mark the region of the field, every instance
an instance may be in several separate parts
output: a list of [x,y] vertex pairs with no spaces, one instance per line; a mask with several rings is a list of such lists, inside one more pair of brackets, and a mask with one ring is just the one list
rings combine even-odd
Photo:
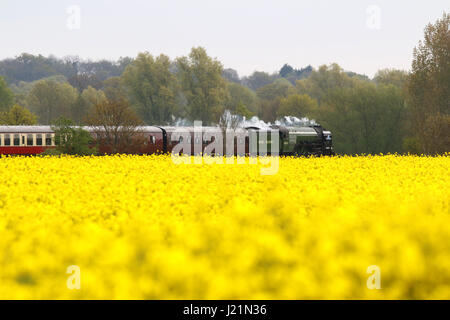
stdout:
[[[278,174],[261,176],[261,165],[249,164],[177,165],[167,156],[64,157],[60,158],[18,157],[0,158],[0,298],[68,299],[196,299],[312,299],[351,298],[356,299],[425,298],[450,299],[450,226],[449,157],[388,156],[280,159]],[[381,289],[368,289],[368,266],[378,266]],[[74,265],[79,267],[80,289],[68,289],[78,283],[66,269]]]

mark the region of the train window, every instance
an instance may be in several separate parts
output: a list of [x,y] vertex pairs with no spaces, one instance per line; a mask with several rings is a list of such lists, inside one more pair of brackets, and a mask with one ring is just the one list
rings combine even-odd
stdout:
[[36,137],[36,145],[38,146],[42,146],[42,141],[43,143],[42,138],[42,134],[37,134]]
[[27,145],[29,146],[33,146],[33,134],[28,134],[27,137]]
[[191,139],[190,135],[187,139],[187,142],[190,143],[191,143]]
[[18,134],[14,134],[13,141],[14,146],[19,146],[20,144],[20,135]]
[[156,139],[155,136],[150,136],[150,141],[153,145],[154,144],[156,143]]
[[183,136],[180,136],[179,138],[179,142],[180,144],[183,140]]
[[4,144],[4,140],[3,142],[4,138],[4,135],[2,134],[0,134],[0,146],[3,146]]
[[5,146],[9,146],[11,145],[11,141],[10,134],[5,134],[4,139],[4,144]]
[[45,139],[45,143],[47,146],[51,146],[52,144],[52,139],[51,134],[46,134],[45,137],[46,137]]

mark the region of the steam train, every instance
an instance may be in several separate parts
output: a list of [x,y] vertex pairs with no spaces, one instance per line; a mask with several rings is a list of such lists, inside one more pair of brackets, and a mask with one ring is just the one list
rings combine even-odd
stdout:
[[[211,145],[223,142],[223,151],[219,152],[214,148],[215,154],[225,152],[241,155],[271,154],[299,156],[304,155],[334,155],[331,132],[323,129],[320,125],[297,127],[275,126],[268,127],[248,127],[236,130],[237,134],[227,139],[218,140],[221,130],[217,127],[201,127],[200,131],[194,127],[169,127],[145,126],[137,128],[142,138],[140,142],[138,149],[133,152],[139,154],[151,154],[179,152],[193,154],[204,153],[211,149]],[[55,147],[55,133],[50,126],[0,126],[0,155],[36,155]],[[101,143],[96,143],[100,154],[106,154],[111,153],[111,148]],[[93,135],[93,141],[96,141],[96,130],[91,127],[82,127]],[[233,140],[231,152],[227,149],[230,145]]]

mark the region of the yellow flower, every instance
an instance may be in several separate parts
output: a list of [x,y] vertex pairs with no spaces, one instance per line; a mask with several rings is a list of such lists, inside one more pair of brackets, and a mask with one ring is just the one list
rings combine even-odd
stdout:
[[[450,229],[449,156],[432,157],[387,155],[348,157],[300,158],[280,158],[278,174],[261,176],[261,164],[174,164],[169,156],[129,156],[95,157],[0,157],[0,298],[5,299],[253,299],[332,299],[336,298],[373,299],[450,298]],[[79,266],[81,289],[68,289],[66,269],[72,265]],[[381,290],[367,288],[367,267],[379,266]]]

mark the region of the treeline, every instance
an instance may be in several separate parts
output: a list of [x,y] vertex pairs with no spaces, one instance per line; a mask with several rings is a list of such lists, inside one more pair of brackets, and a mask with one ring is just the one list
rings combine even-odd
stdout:
[[366,153],[442,153],[450,150],[450,98],[449,94],[450,80],[449,54],[450,50],[449,22],[450,15],[444,14],[442,18],[426,27],[424,40],[414,50],[414,59],[411,72],[387,69],[381,70],[371,80],[367,76],[345,71],[337,64],[325,65],[315,69],[310,66],[298,69],[286,64],[275,74],[257,71],[246,77],[240,77],[235,69],[225,69],[219,61],[209,56],[204,48],[193,48],[189,55],[170,60],[166,55],[154,56],[147,52],[141,53],[135,58],[122,58],[115,62],[105,61],[91,62],[72,57],[62,59],[24,54],[0,62],[0,121],[4,124],[48,124],[62,116],[80,125],[89,123],[89,117],[99,106],[118,101],[128,104],[144,124],[152,125],[175,124],[179,119],[202,120],[204,125],[218,124],[225,110],[247,118],[256,116],[269,123],[286,116],[307,117],[315,120],[333,132],[336,152],[345,154]]

